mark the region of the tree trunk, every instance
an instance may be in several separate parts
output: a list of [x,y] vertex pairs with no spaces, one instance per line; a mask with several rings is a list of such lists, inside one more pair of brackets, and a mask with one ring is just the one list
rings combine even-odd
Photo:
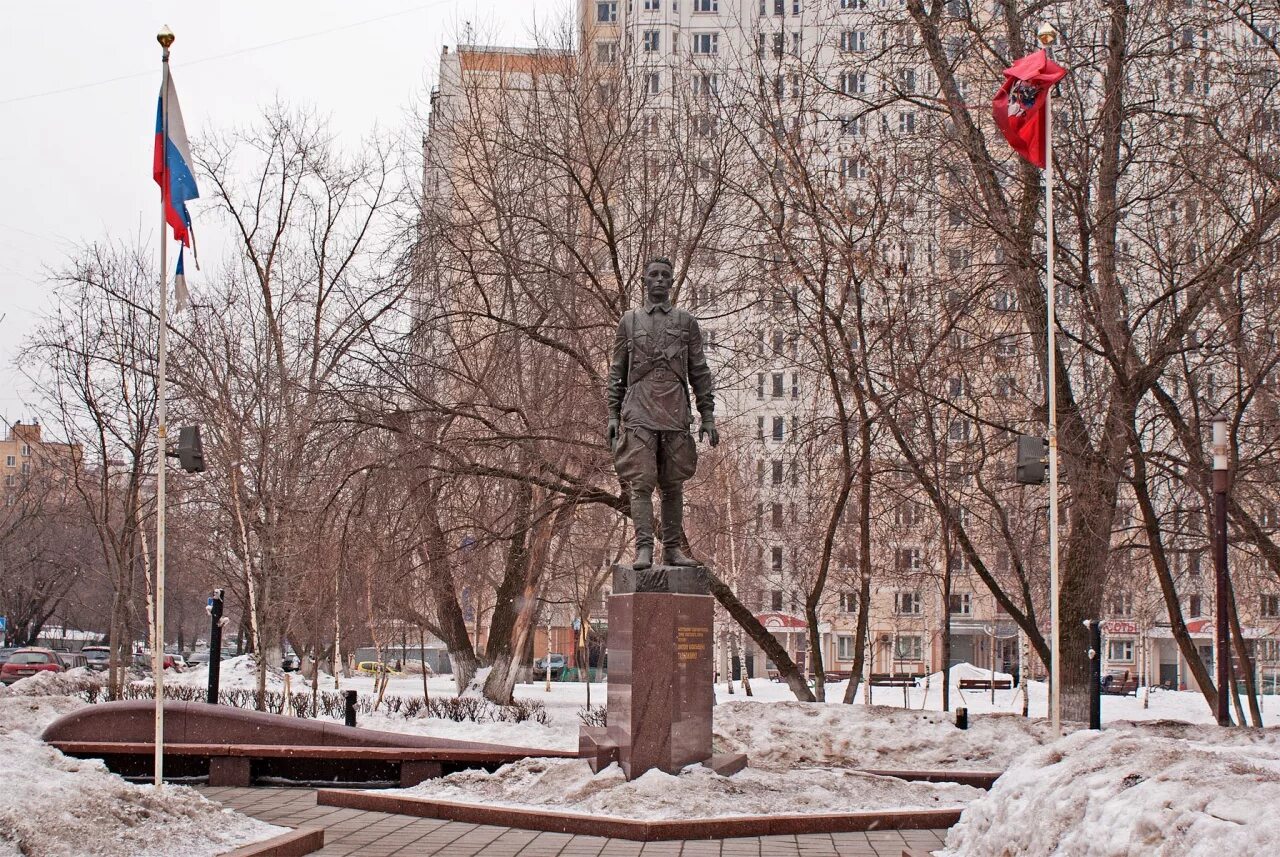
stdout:
[[755,617],[730,589],[709,567],[707,573],[711,592],[731,616],[774,663],[783,679],[799,701],[810,702],[816,701],[804,677],[781,644]]

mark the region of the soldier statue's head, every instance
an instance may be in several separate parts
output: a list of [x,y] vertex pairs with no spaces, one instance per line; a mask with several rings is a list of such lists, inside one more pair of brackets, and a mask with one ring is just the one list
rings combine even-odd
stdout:
[[658,256],[650,259],[646,264],[644,274],[645,293],[648,299],[654,303],[662,303],[668,301],[673,281],[673,264],[667,257]]

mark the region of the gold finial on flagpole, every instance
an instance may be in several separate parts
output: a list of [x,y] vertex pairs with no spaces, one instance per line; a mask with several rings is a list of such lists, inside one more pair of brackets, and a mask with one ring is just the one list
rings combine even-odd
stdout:
[[1052,25],[1047,22],[1041,25],[1037,32],[1037,38],[1042,45],[1047,48],[1055,42],[1059,34]]
[[156,39],[165,51],[168,51],[170,47],[176,38],[174,34],[166,24],[156,35]]

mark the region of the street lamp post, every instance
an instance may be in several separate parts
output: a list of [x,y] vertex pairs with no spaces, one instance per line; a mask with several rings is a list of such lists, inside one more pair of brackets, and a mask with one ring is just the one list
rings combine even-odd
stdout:
[[1214,500],[1215,540],[1214,548],[1215,576],[1217,675],[1216,680],[1218,693],[1216,711],[1217,722],[1221,726],[1230,726],[1229,693],[1231,678],[1229,637],[1227,546],[1227,494],[1229,483],[1228,418],[1220,414],[1212,420],[1212,452],[1213,462],[1212,485]]

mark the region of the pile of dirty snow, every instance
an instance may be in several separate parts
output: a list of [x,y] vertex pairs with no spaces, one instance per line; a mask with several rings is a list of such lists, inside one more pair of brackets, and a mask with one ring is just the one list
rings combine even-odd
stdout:
[[946,854],[955,857],[1037,857],[1053,855],[1084,857],[1208,857],[1274,854],[1280,835],[1280,730],[1226,730],[1215,727],[1159,723],[1072,734],[1017,761],[997,782],[989,794],[970,804],[948,837]]
[[585,759],[532,759],[506,765],[494,772],[464,771],[401,791],[407,796],[531,809],[542,809],[636,819],[678,819],[754,815],[873,811],[887,808],[936,809],[961,807],[982,795],[979,789],[950,783],[930,784],[837,769],[816,768],[787,771],[755,771],[750,768],[727,778],[697,764],[674,776],[653,769],[629,783],[616,763],[594,775]]
[[1003,770],[1017,757],[1053,739],[1049,723],[1012,714],[971,715],[967,731],[956,728],[953,714],[876,706],[788,702],[758,703],[734,702],[718,704],[714,710],[714,745],[716,753],[745,753],[754,768],[782,770],[798,767],[833,766],[855,768],[913,770]]
[[150,786],[134,785],[107,771],[102,761],[73,759],[43,743],[38,736],[52,721],[87,704],[82,698],[48,693],[54,681],[35,677],[18,682],[0,694],[0,857],[165,857],[179,853],[185,857],[212,857],[242,845],[280,834],[284,830],[222,808],[189,788],[167,784],[160,795]]
[[42,671],[22,679],[7,687],[0,687],[0,696],[23,696],[30,697],[53,696],[80,697],[86,701],[100,693],[105,683],[105,675],[91,671],[85,668],[78,668],[62,672]]

